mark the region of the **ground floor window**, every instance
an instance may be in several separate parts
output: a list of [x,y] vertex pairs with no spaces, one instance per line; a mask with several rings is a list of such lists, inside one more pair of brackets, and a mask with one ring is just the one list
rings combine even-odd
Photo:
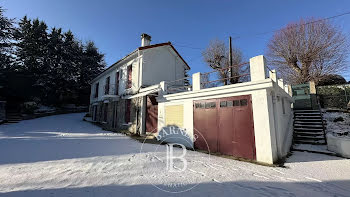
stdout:
[[125,107],[125,123],[129,123],[130,122],[130,118],[131,104],[131,100],[126,100]]

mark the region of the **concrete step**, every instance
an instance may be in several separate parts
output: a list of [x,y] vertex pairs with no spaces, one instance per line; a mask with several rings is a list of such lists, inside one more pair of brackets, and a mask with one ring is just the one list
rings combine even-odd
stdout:
[[297,144],[307,144],[320,145],[324,145],[327,143],[323,140],[316,141],[312,140],[294,140],[294,143]]
[[309,110],[305,109],[305,110],[300,109],[298,110],[292,110],[295,112],[320,112],[320,110]]
[[311,123],[311,121],[318,122],[322,122],[322,118],[321,117],[319,118],[294,118],[294,121],[306,121],[306,122],[310,121]]
[[295,140],[299,140],[312,141],[320,141],[324,140],[324,137],[320,136],[322,137],[318,136],[298,136],[298,134],[295,138]]
[[321,120],[319,121],[309,121],[301,120],[297,120],[293,122],[295,123],[293,124],[307,124],[318,125],[322,125],[322,121]]
[[17,123],[21,121],[16,121],[6,120],[8,121],[4,124],[9,123]]
[[324,133],[322,132],[294,132],[294,135],[299,136],[324,136]]
[[294,112],[295,115],[319,115],[322,113],[318,112]]
[[321,128],[302,128],[298,127],[300,128],[294,128],[294,131],[308,131],[306,132],[311,131],[317,131],[315,132],[319,131],[322,131],[323,133],[323,129]]
[[295,115],[294,118],[301,118],[306,119],[304,118],[313,119],[317,119],[322,118],[321,115],[317,115],[319,116],[313,114],[309,116],[301,115]]
[[299,127],[308,128],[312,127],[310,128],[323,128],[322,124],[318,125],[314,124],[294,124],[294,127]]

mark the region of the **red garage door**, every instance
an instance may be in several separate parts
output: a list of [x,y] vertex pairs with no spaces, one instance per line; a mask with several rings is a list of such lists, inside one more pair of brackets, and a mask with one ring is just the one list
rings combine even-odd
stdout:
[[207,144],[208,144],[210,152],[216,152],[227,155],[230,155],[243,158],[255,160],[256,159],[255,152],[255,146],[253,122],[251,100],[251,95],[243,95],[245,96],[240,96],[216,99],[206,100],[194,101],[194,124],[195,134],[204,136],[203,138],[199,137],[195,142],[195,147],[202,150],[207,150]]

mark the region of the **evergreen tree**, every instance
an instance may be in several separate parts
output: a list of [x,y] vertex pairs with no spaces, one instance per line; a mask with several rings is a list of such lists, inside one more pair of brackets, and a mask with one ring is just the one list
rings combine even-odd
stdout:
[[48,55],[48,41],[47,26],[44,21],[39,21],[39,19],[35,19],[32,21],[25,16],[24,18],[20,20],[19,25],[18,32],[17,30],[18,42],[17,55],[20,67],[19,68],[24,71],[28,72],[38,79],[38,83],[42,81],[42,76],[47,74],[49,70],[46,59]]
[[[11,85],[6,89],[9,100],[15,100],[21,102],[35,98],[39,98],[44,104],[49,104],[59,105],[65,103],[89,104],[90,86],[89,82],[101,72],[105,68],[104,55],[100,53],[94,43],[91,41],[84,44],[76,39],[74,35],[71,31],[63,32],[61,28],[52,28],[49,32],[46,23],[37,19],[31,20],[25,16],[19,22],[17,30],[12,25],[13,21],[3,16],[3,11],[0,6],[0,61],[1,65],[0,82],[6,81],[1,78],[1,76],[8,76],[7,78],[12,80]],[[1,74],[5,68],[14,68],[11,75],[7,74]],[[11,46],[15,44],[15,48]]]
[[90,92],[90,86],[89,82],[98,75],[98,74],[102,72],[105,66],[104,58],[104,54],[101,54],[98,50],[94,43],[95,42],[89,41],[84,48],[84,52],[82,57],[82,61],[79,68],[78,80],[79,88],[79,93],[80,101],[86,104],[88,103],[88,100]]
[[14,31],[15,29],[13,25],[13,19],[10,19],[4,16],[4,11],[1,6],[0,9],[0,71],[4,71],[10,69],[13,63],[13,57],[12,59],[13,49]]
[[17,56],[17,70],[23,74],[26,78],[33,79],[30,84],[28,83],[24,84],[28,87],[21,87],[21,89],[30,89],[29,96],[28,94],[29,99],[38,98],[41,100],[45,100],[46,96],[50,91],[51,86],[50,85],[51,81],[50,74],[51,69],[49,64],[50,62],[48,50],[48,39],[47,26],[44,21],[39,21],[39,19],[29,20],[26,16],[21,19],[19,23],[19,27],[16,33],[17,41],[17,48],[16,52]]

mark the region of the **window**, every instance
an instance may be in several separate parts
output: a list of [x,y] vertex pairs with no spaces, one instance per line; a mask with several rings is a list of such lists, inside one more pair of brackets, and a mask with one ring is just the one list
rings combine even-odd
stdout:
[[106,95],[109,94],[110,84],[110,77],[108,77],[106,78],[105,89],[105,93]]
[[220,107],[227,107],[227,102],[225,101],[221,101],[220,103]]
[[116,74],[116,78],[115,89],[115,95],[118,95],[119,91],[119,79],[120,81],[119,76],[119,70]]
[[240,106],[240,101],[238,100],[234,100],[233,102],[233,106]]
[[200,108],[200,103],[195,103],[195,108]]
[[125,118],[125,123],[129,123],[130,121],[131,104],[131,100],[126,100],[125,107],[125,115],[124,120]]
[[211,102],[210,104],[210,108],[216,108],[216,102]]
[[99,89],[99,83],[96,83],[95,86],[95,91],[94,98],[97,98],[98,97]]
[[126,83],[127,87],[125,88],[131,88],[132,86],[132,65],[131,65],[127,67],[127,77],[128,75],[127,81],[127,85]]
[[227,107],[232,107],[233,105],[233,101],[227,101]]
[[248,99],[241,99],[240,102],[240,106],[247,106],[248,101],[246,100]]

